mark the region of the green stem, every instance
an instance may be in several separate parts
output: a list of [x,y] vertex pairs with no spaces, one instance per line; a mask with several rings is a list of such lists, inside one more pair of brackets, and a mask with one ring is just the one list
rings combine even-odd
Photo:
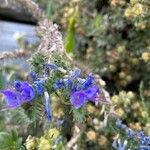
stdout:
[[150,117],[148,109],[145,103],[145,99],[143,93],[143,88],[144,84],[142,80],[140,83],[139,89],[140,95],[140,97],[142,101],[143,106],[147,114],[146,117],[147,122],[150,122]]
[[47,7],[47,11],[46,15],[49,20],[52,18],[53,12],[53,4],[52,0],[49,0],[48,3]]

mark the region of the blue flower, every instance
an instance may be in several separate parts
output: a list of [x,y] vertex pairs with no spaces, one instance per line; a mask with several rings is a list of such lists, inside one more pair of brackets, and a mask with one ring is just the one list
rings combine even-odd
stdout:
[[99,93],[99,88],[96,86],[91,86],[93,87],[89,87],[85,92],[86,95],[89,100],[95,102],[97,97],[98,97]]
[[55,64],[51,63],[47,63],[46,62],[45,67],[49,69],[53,69],[56,70],[60,68]]
[[83,106],[87,101],[87,99],[86,95],[84,91],[76,91],[78,92],[73,92],[75,93],[71,94],[70,101],[73,106],[77,109]]
[[64,87],[65,86],[64,81],[65,80],[62,79],[58,80],[54,83],[53,88],[56,90],[58,90]]
[[25,82],[15,81],[14,84],[15,90],[4,90],[0,91],[5,97],[7,107],[12,108],[16,108],[22,105],[23,103],[28,102],[34,99],[35,95],[35,93],[33,88],[26,80]]
[[37,74],[33,71],[31,72],[30,72],[29,76],[31,77],[33,81],[36,81],[38,78]]
[[116,124],[117,127],[125,131],[127,136],[130,138],[134,138],[135,137],[137,133],[135,132],[131,129],[126,126],[128,125],[123,124],[121,120],[119,119],[117,119]]
[[91,75],[88,75],[90,76],[86,76],[88,77],[86,78],[84,83],[82,84],[81,88],[84,89],[85,89],[93,85],[94,79],[95,78]]
[[21,89],[20,87],[21,92],[20,90],[21,100],[24,102],[28,102],[34,99],[35,95],[35,92],[32,86],[26,81],[21,83]]
[[138,150],[150,150],[150,146],[142,146],[144,145],[140,146],[140,149]]
[[64,82],[65,87],[72,89],[73,85],[73,81],[70,79],[65,79],[63,80]]
[[36,92],[38,96],[43,94],[45,89],[44,88],[43,82],[39,81],[35,81],[34,83]]
[[97,100],[96,98],[99,92],[99,88],[96,86],[91,86],[93,87],[89,87],[87,90],[83,90],[77,91],[72,93],[70,99],[71,104],[77,109],[83,106],[89,101],[96,102]]
[[124,130],[129,138],[134,138],[138,139],[140,146],[139,145],[139,150],[150,150],[150,136],[146,136],[144,133],[144,131],[136,132],[129,128],[124,124],[123,124],[121,120],[118,119],[116,122],[116,126],[119,128]]
[[74,70],[70,72],[69,78],[72,80],[77,78],[80,77],[81,73],[81,70],[77,68],[75,69]]
[[44,92],[45,106],[45,113],[47,117],[47,118],[50,122],[52,118],[52,115],[50,103],[50,97],[47,91]]
[[112,146],[117,150],[126,150],[127,146],[127,141],[125,139],[124,144],[123,142],[122,144],[120,139],[115,139],[113,142]]
[[72,80],[68,79],[60,79],[56,81],[53,86],[54,89],[57,90],[64,88],[67,88],[72,89],[73,84]]
[[140,131],[138,134],[138,136],[140,143],[141,146],[149,146],[150,148],[150,136],[146,136],[144,133],[144,131]]
[[4,95],[6,98],[6,107],[10,108],[15,109],[21,106],[22,103],[21,102],[20,95],[14,92],[15,91],[7,90],[4,90],[0,91],[3,95],[4,93]]
[[14,85],[13,83],[15,89],[18,91],[21,91],[21,82],[19,81],[14,81]]

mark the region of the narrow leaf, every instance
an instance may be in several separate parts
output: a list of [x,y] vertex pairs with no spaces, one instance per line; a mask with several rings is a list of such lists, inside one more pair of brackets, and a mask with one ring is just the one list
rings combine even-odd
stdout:
[[76,23],[75,19],[75,15],[70,18],[68,27],[67,34],[65,40],[65,48],[67,53],[73,53],[73,51],[75,47],[75,21]]

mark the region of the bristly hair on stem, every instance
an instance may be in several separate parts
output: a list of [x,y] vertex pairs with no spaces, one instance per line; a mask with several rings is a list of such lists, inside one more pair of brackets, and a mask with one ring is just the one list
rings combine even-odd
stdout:
[[45,18],[45,15],[42,9],[40,9],[40,8],[34,1],[30,0],[17,0],[21,5],[22,3],[22,6],[26,8],[28,11],[28,12],[32,14],[35,19],[39,21],[40,20],[43,18]]
[[11,58],[15,58],[26,57],[30,57],[31,56],[31,52],[27,51],[28,50],[18,49],[20,50],[16,50],[12,52],[13,51],[5,51],[0,53],[0,61]]

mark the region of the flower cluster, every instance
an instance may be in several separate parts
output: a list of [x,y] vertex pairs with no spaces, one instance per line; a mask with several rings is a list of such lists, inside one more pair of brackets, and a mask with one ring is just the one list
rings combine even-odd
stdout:
[[128,138],[134,138],[138,140],[139,146],[139,150],[150,150],[150,136],[146,136],[144,133],[144,131],[137,132],[132,130],[133,129],[128,128],[125,124],[123,124],[121,120],[118,119],[116,122],[116,126],[121,129],[124,130]]
[[127,140],[124,141],[124,143],[121,143],[121,141],[118,136],[114,141],[112,145],[116,150],[125,150],[127,147]]
[[70,96],[69,94],[71,104],[77,109],[82,107],[83,106],[88,102],[90,101],[94,102],[98,102],[99,95],[100,91],[98,86],[94,84],[94,78],[91,74],[86,77],[88,78],[84,78],[86,79],[80,77],[81,75],[81,71],[80,69],[76,69],[72,71],[71,70],[67,79],[61,79],[57,81],[56,82],[54,85],[55,90],[59,90],[63,88],[66,88],[70,90]]
[[15,81],[14,84],[14,89],[12,90],[4,90],[0,91],[6,98],[6,103],[8,108],[14,108],[14,109],[19,107],[24,103],[29,102],[33,100],[35,96],[35,91],[32,85],[30,84],[26,81],[22,82],[18,81]]
[[[73,105],[75,109],[78,109],[82,107],[87,103],[89,102],[98,103],[100,99],[100,93],[104,93],[103,89],[100,90],[98,86],[96,84],[94,76],[90,74],[85,78],[82,77],[80,69],[75,69],[72,71],[67,72],[67,71],[53,63],[49,63],[51,64],[44,64],[44,70],[43,75],[38,76],[38,74],[32,71],[29,75],[31,77],[32,81],[32,85],[30,84],[26,81],[23,82],[17,81],[14,82],[14,89],[12,90],[2,90],[1,92],[6,98],[7,107],[10,108],[15,108],[13,109],[20,107],[23,103],[28,102],[30,102],[38,97],[43,95],[44,104],[45,108],[45,113],[49,121],[50,120],[52,119],[52,115],[50,101],[51,97],[50,99],[51,94],[58,91],[58,90],[65,94],[68,93],[66,99],[67,100],[69,99],[71,105]],[[56,73],[64,74],[60,76]],[[51,87],[49,91],[49,86],[53,87],[52,88]]]

